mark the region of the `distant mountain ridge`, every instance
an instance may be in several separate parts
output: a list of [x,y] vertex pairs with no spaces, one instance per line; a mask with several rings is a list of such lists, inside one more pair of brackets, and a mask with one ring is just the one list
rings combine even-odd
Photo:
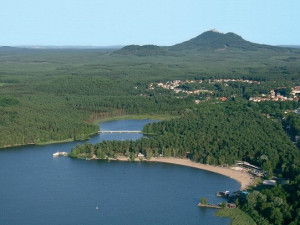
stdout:
[[116,50],[120,49],[125,46],[123,45],[102,46],[75,46],[77,45],[71,46],[62,46],[48,45],[50,46],[44,45],[21,45],[17,46],[0,46],[0,49],[4,49],[9,50],[16,49],[16,50],[20,49],[39,50],[66,50],[70,49],[81,50],[111,50],[109,51]]
[[228,50],[251,51],[266,50],[279,51],[285,51],[288,49],[282,47],[260,44],[253,43],[245,40],[240,36],[236,34],[231,32],[227,33],[221,33],[215,30],[211,30],[203,33],[196,37],[189,40],[172,46],[166,47],[162,47],[154,45],[146,45],[142,46],[136,45],[132,45],[126,46],[119,50],[115,52],[116,54],[127,55],[147,56],[170,55],[183,51],[192,51],[196,52],[213,51],[224,51]]
[[300,48],[300,45],[276,45],[279,47],[292,48]]
[[166,55],[170,55],[166,48],[157,46],[155,45],[142,45],[144,46],[136,45],[128,45],[119,50],[115,52],[116,54],[127,55],[147,56],[152,56],[161,55],[165,56]]
[[181,54],[181,52],[186,52],[184,53],[192,52],[196,53],[209,52],[228,51],[232,50],[237,51],[251,51],[268,50],[277,52],[288,51],[295,51],[299,52],[300,45],[282,45],[274,46],[262,44],[253,43],[249,41],[245,40],[240,36],[232,32],[224,33],[219,32],[214,29],[213,30],[207,31],[187,41],[171,46],[143,45],[131,45],[123,46],[119,45],[109,46],[50,46],[34,45],[12,46],[0,46],[0,51],[19,51],[19,49],[28,50],[42,50],[55,49],[62,50],[67,49],[90,50],[99,50],[112,51],[116,54],[125,55],[148,56],[168,56]]
[[19,46],[13,46],[17,48],[35,49],[116,49],[120,49],[125,46],[122,45],[118,45],[106,46],[81,46],[77,45],[71,46],[73,45],[68,46],[68,45],[63,46],[47,45],[24,45]]

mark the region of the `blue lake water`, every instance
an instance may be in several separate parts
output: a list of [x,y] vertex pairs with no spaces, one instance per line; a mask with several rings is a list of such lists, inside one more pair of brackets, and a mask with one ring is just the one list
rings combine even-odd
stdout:
[[[216,197],[216,192],[222,190],[239,190],[239,184],[233,180],[217,174],[192,168],[167,164],[144,162],[135,162],[101,161],[72,159],[67,157],[53,158],[52,154],[58,151],[69,151],[77,142],[40,146],[27,146],[0,150],[0,225],[53,225],[57,224],[88,225],[92,224],[115,225],[127,224],[134,225],[142,224],[181,225],[207,224],[222,225],[229,224],[230,220],[226,218],[221,218],[214,216],[215,210],[196,207],[202,197],[206,197],[210,203],[217,203],[223,200]],[[143,125],[153,121],[147,120],[124,120],[101,123],[101,130],[141,130]],[[142,134],[126,134],[101,134],[93,137],[88,141],[93,144],[103,140],[121,140],[142,138]]]

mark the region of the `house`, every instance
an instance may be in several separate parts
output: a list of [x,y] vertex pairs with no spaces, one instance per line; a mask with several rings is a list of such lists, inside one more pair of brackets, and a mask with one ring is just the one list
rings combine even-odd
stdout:
[[271,88],[270,93],[271,98],[275,98],[275,91],[276,90],[272,89]]
[[138,156],[138,158],[144,158],[145,156],[141,153],[139,153]]
[[274,186],[276,184],[276,180],[264,180],[263,183],[263,185],[267,185]]
[[237,208],[236,204],[232,203],[227,203],[226,206],[228,208]]
[[300,86],[295,86],[297,87],[292,88],[291,94],[294,95],[299,94],[300,92]]
[[226,101],[228,99],[226,97],[222,97],[221,99],[222,101]]

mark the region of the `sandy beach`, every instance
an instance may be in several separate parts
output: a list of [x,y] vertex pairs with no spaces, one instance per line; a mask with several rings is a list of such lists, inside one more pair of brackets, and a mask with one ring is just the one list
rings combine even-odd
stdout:
[[[198,163],[192,162],[191,160],[187,159],[176,158],[170,157],[166,158],[164,157],[160,157],[158,158],[154,157],[149,160],[143,159],[143,161],[153,162],[166,163],[174,164],[178,165],[191,167],[205,170],[220,174],[231,178],[237,181],[241,184],[241,186],[240,190],[244,190],[250,185],[252,181],[251,176],[250,174],[242,170],[235,170],[229,167],[226,167],[214,166]],[[118,159],[116,160],[125,161],[130,160],[126,157],[118,157]],[[136,157],[136,161],[139,161],[138,157],[137,159]]]

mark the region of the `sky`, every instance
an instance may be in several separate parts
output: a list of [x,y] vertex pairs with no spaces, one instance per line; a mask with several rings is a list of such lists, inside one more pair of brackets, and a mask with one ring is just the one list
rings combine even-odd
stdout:
[[163,46],[168,46],[183,42],[197,36],[206,31],[214,28],[223,33],[233,32],[252,42],[273,45],[287,44],[292,45],[300,45],[300,0],[16,0],[1,0],[0,6],[0,46],[35,45],[74,46],[104,46],[137,44],[141,45],[152,44]]

